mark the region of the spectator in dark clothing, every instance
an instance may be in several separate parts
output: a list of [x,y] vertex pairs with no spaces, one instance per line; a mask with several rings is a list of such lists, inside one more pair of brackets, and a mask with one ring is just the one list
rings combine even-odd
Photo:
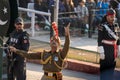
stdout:
[[[34,3],[34,9],[39,11],[48,12],[48,7],[47,2],[46,2],[43,0],[36,0],[34,1],[35,5]],[[44,15],[36,14],[38,23],[37,23],[40,27],[41,21],[45,21],[44,17],[42,16]]]
[[59,3],[59,13],[62,13],[60,14],[59,14],[58,25],[58,29],[60,34],[58,35],[60,36],[64,36],[64,25],[65,27],[63,19],[60,18],[64,17],[64,14],[63,14],[66,10],[65,6],[64,5],[64,0],[60,0]]
[[[59,0],[59,12],[62,12],[66,11],[63,3],[64,3],[64,0]],[[54,0],[48,0],[48,5],[50,10],[51,6],[55,5],[54,2]]]
[[73,0],[74,6],[77,7],[78,5],[78,0]]
[[20,7],[27,8],[27,3],[28,5],[29,0],[18,0],[18,6]]
[[[66,9],[66,12],[74,12],[74,4],[72,0],[64,0],[64,5]],[[66,14],[66,17],[74,17],[74,14],[73,13],[70,13]]]
[[119,0],[110,0],[110,8],[117,9],[120,2]]
[[79,27],[82,34],[85,34],[86,24],[88,24],[88,16],[89,14],[88,9],[85,4],[85,0],[80,0],[79,3],[79,4],[76,9],[77,13],[78,21]]
[[85,4],[88,9],[89,13],[88,22],[89,26],[89,30],[93,32],[94,34],[95,30],[95,21],[94,23],[95,14],[96,4],[94,0],[87,0],[86,4]]
[[[75,9],[74,5],[73,0],[64,0],[64,5],[66,10],[65,15],[65,17],[67,17],[64,22],[72,22],[71,23],[71,27],[75,28],[77,25],[76,16]],[[67,23],[65,23],[65,24],[66,24]]]
[[64,5],[64,1],[62,0],[60,0],[59,3],[59,12],[65,12],[66,10]]
[[[27,8],[27,4],[29,3],[29,0],[18,0],[18,6],[23,8]],[[27,15],[26,12],[22,12],[21,10],[20,15],[21,17],[26,18]]]
[[110,3],[110,8],[112,8],[116,11],[116,15],[117,21],[120,27],[120,10],[118,9],[119,7],[120,1],[118,0],[111,0]]
[[54,0],[48,0],[48,4],[49,8],[50,9],[53,4],[54,6]]
[[43,0],[36,0],[34,1],[35,5],[34,6],[35,10],[46,12],[48,12],[48,7],[47,3]]

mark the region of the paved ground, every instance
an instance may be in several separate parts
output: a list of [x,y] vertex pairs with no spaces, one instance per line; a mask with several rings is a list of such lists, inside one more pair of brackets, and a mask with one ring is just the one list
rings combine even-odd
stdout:
[[[97,75],[93,75],[80,72],[73,71],[69,70],[63,70],[63,76],[64,74],[63,79],[64,80],[99,80],[99,76]],[[40,79],[42,76],[43,75],[42,66],[37,64],[31,63],[27,63],[27,80],[40,80]]]
[[[86,37],[72,37],[71,35],[70,40],[70,47],[79,48],[77,49],[82,49],[86,50],[93,51],[97,52],[97,39],[90,38]],[[31,37],[31,39],[37,40],[45,42],[49,42],[49,35],[41,35],[39,36]],[[61,39],[61,43],[63,46],[64,42],[64,37],[60,37]]]

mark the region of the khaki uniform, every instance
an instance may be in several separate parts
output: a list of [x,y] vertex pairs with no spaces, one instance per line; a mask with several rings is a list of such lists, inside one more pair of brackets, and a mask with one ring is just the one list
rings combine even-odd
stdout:
[[42,52],[38,53],[32,53],[28,54],[24,54],[23,55],[24,51],[18,50],[16,52],[24,57],[28,58],[29,59],[40,59],[41,60],[41,64],[43,64],[44,75],[43,75],[41,80],[62,80],[62,75],[61,71],[63,68],[63,66],[64,60],[67,55],[69,48],[69,42],[70,44],[69,36],[66,36],[65,39],[65,43],[63,49],[58,51],[59,52],[51,53],[51,51],[44,51],[41,53]]

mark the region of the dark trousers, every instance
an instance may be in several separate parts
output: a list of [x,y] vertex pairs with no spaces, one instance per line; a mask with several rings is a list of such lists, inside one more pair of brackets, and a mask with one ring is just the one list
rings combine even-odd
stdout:
[[100,72],[100,80],[114,80],[114,68],[109,68],[111,69],[107,69]]
[[8,62],[8,80],[16,80],[14,79],[19,80],[26,80],[26,63],[24,62],[19,61],[15,61],[13,65],[10,64],[10,62]]
[[84,20],[79,19],[77,20],[78,26],[79,29],[80,27],[81,34],[85,34],[86,24]]
[[100,60],[100,80],[114,80],[114,71],[116,63],[117,62],[113,62],[109,63],[108,61],[104,60]]

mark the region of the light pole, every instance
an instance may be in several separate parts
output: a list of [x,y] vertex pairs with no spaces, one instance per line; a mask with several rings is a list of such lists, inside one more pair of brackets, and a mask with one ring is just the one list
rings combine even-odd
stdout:
[[[50,8],[51,12],[51,24],[53,21],[56,22],[57,25],[58,23],[58,19],[59,7],[59,0],[54,0],[54,4],[52,5],[51,6],[51,10]],[[53,35],[53,31],[51,26],[50,29],[50,39]]]
[[[2,71],[3,67],[2,69],[3,64],[2,60],[3,62],[3,50],[4,49],[0,48],[0,80],[2,80],[2,75],[3,69]],[[2,48],[3,44],[3,38],[4,37],[0,36],[0,45]]]
[[54,0],[54,23],[55,21],[57,25],[58,23],[58,19],[59,7],[59,0]]

